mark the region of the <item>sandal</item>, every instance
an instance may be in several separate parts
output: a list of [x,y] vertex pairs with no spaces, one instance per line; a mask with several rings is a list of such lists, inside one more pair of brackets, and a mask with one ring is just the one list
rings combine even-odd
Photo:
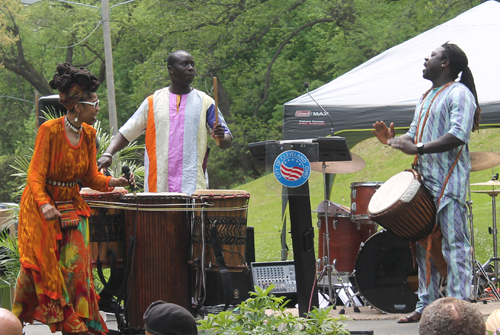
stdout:
[[402,318],[397,321],[397,323],[415,323],[420,321],[421,315],[421,314],[415,311],[409,315]]

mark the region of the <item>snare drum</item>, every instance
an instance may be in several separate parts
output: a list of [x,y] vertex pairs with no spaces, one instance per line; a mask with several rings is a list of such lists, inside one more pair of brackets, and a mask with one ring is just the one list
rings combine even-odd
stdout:
[[200,259],[203,250],[202,227],[202,214],[203,216],[205,228],[204,234],[205,238],[205,266],[210,267],[216,267],[217,265],[212,246],[209,239],[210,233],[209,229],[215,222],[218,241],[222,248],[225,262],[228,269],[241,271],[247,267],[245,256],[247,217],[248,205],[250,195],[247,191],[237,190],[196,190],[192,197],[195,201],[195,209],[192,227],[192,260]]
[[357,182],[351,183],[351,215],[351,221],[358,223],[371,223],[367,210],[370,200],[375,192],[376,192],[384,182],[369,181],[365,182]]
[[360,249],[355,262],[355,275],[356,285],[360,293],[369,304],[378,310],[388,313],[408,313],[414,310],[419,297],[416,293],[418,289],[418,270],[413,268],[412,253],[408,242],[388,231],[382,230],[370,237]]
[[127,292],[130,292],[128,308],[128,319],[131,328],[144,327],[143,315],[145,311],[152,302],[159,300],[177,304],[189,310],[191,309],[191,291],[189,257],[189,226],[188,222],[191,200],[188,195],[179,193],[138,193],[137,195],[127,194],[121,197],[121,201],[129,204],[130,209],[125,211],[125,224],[127,251],[130,247],[132,237],[135,241],[134,259],[131,259],[132,255],[128,255],[128,261],[133,263],[127,285]]
[[435,223],[436,215],[436,209],[432,197],[423,184],[419,174],[415,169],[410,169],[399,173],[389,179],[375,194],[372,198],[368,207],[369,218],[401,237],[411,241],[417,241],[425,237],[432,232]]
[[81,196],[87,203],[91,209],[91,217],[89,218],[90,248],[91,261],[93,266],[96,267],[96,263],[98,256],[103,268],[110,268],[110,260],[107,253],[110,249],[116,251],[118,264],[122,264],[124,257],[124,212],[120,209],[111,208],[112,204],[119,201],[121,195],[126,194],[127,190],[122,187],[116,187],[112,192],[101,192],[93,190],[89,188],[82,188],[80,191]]

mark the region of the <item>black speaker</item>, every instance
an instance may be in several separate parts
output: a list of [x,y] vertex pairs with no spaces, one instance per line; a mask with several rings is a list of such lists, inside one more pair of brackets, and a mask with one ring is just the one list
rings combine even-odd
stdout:
[[[240,303],[250,297],[249,292],[252,291],[252,278],[250,269],[246,268],[242,271],[234,272],[230,272],[230,277],[232,292],[230,304],[235,305]],[[225,304],[224,288],[220,272],[212,270],[206,270],[206,298],[203,306],[212,306]]]
[[42,111],[49,113],[54,114],[54,116],[59,117],[66,115],[67,110],[59,101],[59,95],[51,95],[47,96],[43,96],[39,98],[38,103],[38,123],[39,125],[43,124],[46,120],[43,115]]
[[[232,305],[238,304],[250,297],[249,292],[253,290],[252,274],[249,268],[246,268],[242,271],[230,271],[230,279],[232,291],[231,302]],[[208,269],[206,272],[206,298],[203,306],[213,306],[223,304],[225,304],[225,297],[221,274],[218,270],[212,270]],[[247,264],[250,264],[255,261],[255,254],[254,231],[254,227],[247,227],[246,232],[245,259]]]
[[316,261],[314,253],[314,231],[312,224],[308,182],[306,181],[303,185],[296,188],[288,188],[289,209],[293,249],[297,288],[297,299],[299,307],[299,315],[305,317],[305,314],[309,311],[309,307],[319,306],[317,285],[315,285],[316,275]]

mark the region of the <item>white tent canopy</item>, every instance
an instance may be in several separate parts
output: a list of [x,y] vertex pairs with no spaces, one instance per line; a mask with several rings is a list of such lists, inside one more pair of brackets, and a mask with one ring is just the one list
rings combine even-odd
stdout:
[[[496,1],[488,1],[467,11],[453,19],[419,35],[382,53],[334,80],[311,92],[312,96],[326,109],[332,118],[336,134],[347,138],[350,147],[372,134],[368,131],[375,120],[394,122],[396,126],[408,127],[411,122],[416,103],[423,93],[432,85],[422,77],[424,59],[436,48],[447,41],[457,44],[468,56],[470,68],[474,76],[480,104],[483,111],[481,125],[485,127],[500,123],[500,47],[500,3]],[[285,139],[307,138],[325,136],[330,133],[330,120],[320,114],[321,110],[308,95],[305,94],[286,103],[284,109],[283,135]]]

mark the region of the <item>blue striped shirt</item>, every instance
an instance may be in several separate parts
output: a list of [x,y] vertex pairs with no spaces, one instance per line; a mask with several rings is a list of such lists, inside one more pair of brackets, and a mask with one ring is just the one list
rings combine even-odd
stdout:
[[[431,105],[428,119],[424,128],[421,141],[425,143],[435,140],[448,133],[456,137],[465,143],[463,150],[446,186],[443,198],[452,198],[465,204],[471,166],[468,146],[473,125],[476,106],[474,96],[466,86],[457,82],[444,89],[437,97]],[[452,150],[440,153],[426,154],[419,156],[417,169],[421,174],[424,180],[424,184],[436,200],[441,192],[443,185],[462,146]],[[419,133],[430,103],[442,87],[430,90],[424,101],[420,100],[416,107],[414,117],[407,135],[414,139],[416,135],[417,123],[420,123]],[[449,202],[442,199],[440,207]]]

